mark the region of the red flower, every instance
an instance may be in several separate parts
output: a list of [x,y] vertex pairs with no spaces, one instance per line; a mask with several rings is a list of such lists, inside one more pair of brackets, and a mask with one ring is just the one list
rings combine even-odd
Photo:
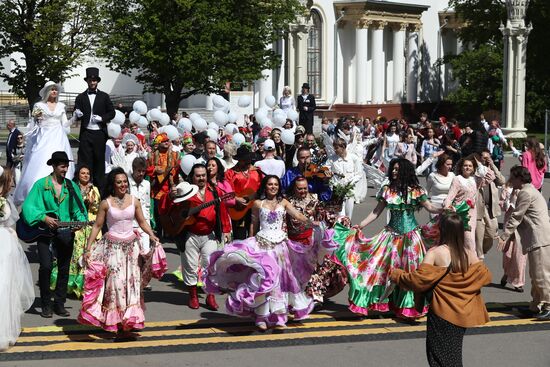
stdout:
[[467,205],[471,208],[474,208],[474,203],[471,199],[467,199],[466,201]]

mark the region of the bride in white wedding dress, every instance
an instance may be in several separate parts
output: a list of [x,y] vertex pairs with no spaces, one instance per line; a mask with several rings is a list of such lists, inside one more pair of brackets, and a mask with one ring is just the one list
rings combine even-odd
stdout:
[[26,147],[23,164],[23,170],[21,175],[21,179],[16,188],[14,195],[14,203],[18,206],[23,203],[33,185],[37,180],[46,176],[53,171],[46,163],[54,151],[65,151],[71,161],[66,177],[68,179],[72,179],[74,172],[73,156],[69,141],[67,137],[66,128],[70,128],[70,122],[67,118],[64,104],[58,101],[59,94],[61,90],[60,85],[50,81],[45,84],[40,93],[42,100],[34,105],[29,132],[25,134],[26,138]]
[[19,216],[17,210],[8,195],[13,181],[11,170],[0,167],[0,239],[1,243],[0,250],[0,294],[2,298],[0,305],[0,351],[4,350],[15,343],[21,331],[21,315],[31,307],[35,299],[34,287],[30,265],[13,228]]

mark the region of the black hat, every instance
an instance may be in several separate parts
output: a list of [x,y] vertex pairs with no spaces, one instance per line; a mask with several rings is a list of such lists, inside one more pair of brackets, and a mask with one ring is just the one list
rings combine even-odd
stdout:
[[250,150],[245,146],[240,146],[237,150],[237,152],[234,158],[239,161],[251,161],[252,159],[252,154]]
[[51,157],[46,163],[51,166],[55,165],[59,163],[68,163],[73,161],[69,159],[67,153],[63,151],[57,151],[53,153]]
[[96,79],[97,81],[101,81],[101,79],[99,76],[99,69],[95,67],[90,67],[86,69],[86,76],[84,79],[86,82],[89,78],[92,79]]
[[307,83],[303,83],[302,88],[303,89],[311,90],[310,89],[310,85]]

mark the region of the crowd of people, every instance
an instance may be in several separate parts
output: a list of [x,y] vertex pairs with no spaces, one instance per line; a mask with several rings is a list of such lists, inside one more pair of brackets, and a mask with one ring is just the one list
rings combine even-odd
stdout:
[[[480,290],[492,277],[482,261],[496,239],[503,254],[503,286],[509,283],[516,292],[523,292],[526,262],[530,264],[533,298],[528,312],[542,319],[550,319],[550,237],[550,221],[545,201],[540,192],[547,166],[544,150],[535,138],[528,138],[520,152],[504,136],[497,122],[481,120],[461,126],[454,120],[441,117],[435,126],[423,113],[417,125],[403,119],[341,117],[332,121],[324,117],[318,135],[313,134],[314,97],[305,83],[295,103],[289,88],[284,90],[278,106],[289,117],[279,127],[250,114],[231,128],[219,126],[215,135],[193,123],[189,127],[185,111],[164,124],[151,118],[146,128],[130,120],[128,112],[119,133],[111,137],[107,125],[117,114],[107,94],[98,89],[99,71],[90,67],[85,78],[89,88],[77,97],[71,120],[58,98],[61,86],[48,81],[32,113],[30,130],[24,136],[8,121],[7,165],[0,176],[0,229],[14,249],[10,265],[0,271],[20,287],[5,292],[21,292],[17,306],[1,314],[18,320],[33,293],[30,270],[11,227],[17,220],[17,227],[43,230],[35,239],[40,264],[39,279],[42,317],[71,316],[64,306],[68,293],[83,299],[77,321],[122,334],[145,327],[143,292],[148,288],[151,277],[161,278],[168,268],[161,242],[175,242],[181,256],[181,267],[173,272],[187,285],[189,308],[200,308],[199,289],[202,285],[206,294],[204,307],[217,311],[216,294],[226,295],[226,312],[253,320],[259,330],[285,328],[289,315],[300,321],[349,284],[349,310],[360,315],[391,310],[402,320],[413,320],[428,314],[428,358],[431,365],[451,365],[444,362],[461,358],[463,329],[489,321]],[[354,217],[354,205],[366,200],[368,184],[375,189],[378,203],[362,221]],[[64,128],[79,121],[80,127],[78,161],[75,165]],[[507,182],[501,173],[504,148],[511,148],[521,163],[513,168]],[[368,239],[362,232],[388,208],[387,226]],[[6,335],[0,333],[0,348],[5,348],[16,341],[19,325],[15,323]],[[418,224],[414,213],[422,207],[431,213],[430,223]],[[504,212],[504,231],[498,236],[498,218]],[[454,353],[440,345],[451,339]],[[18,260],[20,272],[9,271]],[[430,289],[432,297],[416,297]],[[426,188],[420,184],[420,176],[426,176]],[[289,118],[297,106],[297,119]]]

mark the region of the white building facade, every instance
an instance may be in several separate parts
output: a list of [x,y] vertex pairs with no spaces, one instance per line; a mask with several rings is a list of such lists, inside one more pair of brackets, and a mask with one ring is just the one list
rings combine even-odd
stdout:
[[[248,85],[247,89],[253,92],[255,108],[262,106],[266,96],[272,95],[279,98],[285,85],[290,86],[294,96],[298,95],[302,84],[307,81],[311,86],[311,93],[315,94],[319,105],[380,105],[425,102],[437,102],[446,96],[453,87],[451,72],[444,65],[437,67],[436,60],[444,55],[461,53],[462,46],[456,36],[456,23],[453,11],[449,9],[447,0],[402,0],[398,1],[358,0],[304,0],[304,4],[310,9],[310,16],[301,18],[297,24],[292,24],[284,39],[272,45],[273,49],[282,56],[283,63],[276,69],[263,71],[264,78]],[[65,92],[80,93],[86,86],[82,77],[87,66],[99,66],[102,79],[100,88],[109,93],[119,95],[141,95],[143,88],[132,78],[109,70],[97,60],[89,60],[73,71],[78,77],[71,78],[64,83]],[[181,103],[181,108],[212,108],[209,96],[195,96]],[[144,98],[149,105],[163,105],[162,96],[147,94]],[[8,86],[2,83],[0,90],[8,90]]]

